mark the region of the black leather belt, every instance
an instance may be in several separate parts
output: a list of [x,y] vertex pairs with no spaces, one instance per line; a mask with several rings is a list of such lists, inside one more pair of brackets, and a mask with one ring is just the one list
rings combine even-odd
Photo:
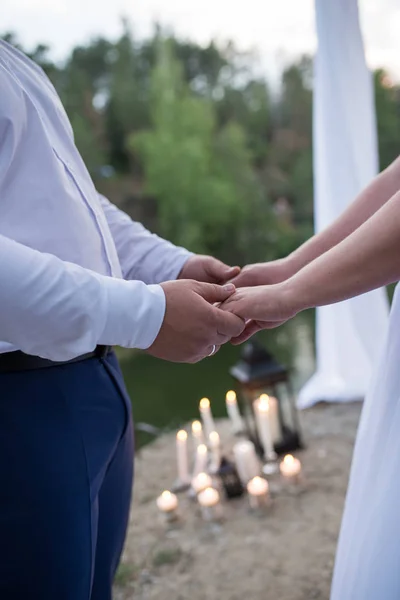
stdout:
[[57,362],[26,354],[20,351],[16,351],[0,354],[0,373],[20,372],[41,369],[70,364],[93,358],[104,358],[112,350],[112,346],[97,346],[94,351],[77,357],[71,360],[63,362]]

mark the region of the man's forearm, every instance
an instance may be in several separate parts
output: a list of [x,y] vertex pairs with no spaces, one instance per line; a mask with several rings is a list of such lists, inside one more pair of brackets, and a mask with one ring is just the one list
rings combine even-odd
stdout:
[[111,203],[108,199],[99,194],[100,201],[116,247],[124,279],[142,281],[147,284],[154,284],[177,278],[185,263],[193,254],[182,248],[178,247],[145,229],[140,223],[132,221],[130,217]]
[[288,302],[296,312],[309,308],[330,304],[350,298],[396,281],[400,281],[400,192],[398,192],[379,210],[347,238],[300,270],[297,274],[282,284]]
[[400,189],[400,158],[397,158],[388,168],[377,176],[371,183],[356,199],[339,218],[322,232],[314,236],[288,257],[293,266],[293,272],[297,271],[341,242],[351,234],[373,215]]
[[162,324],[165,312],[165,296],[161,286],[147,286],[140,281],[130,282],[100,275],[77,265],[65,262],[52,255],[39,252],[0,235],[0,340],[9,343],[27,353],[56,361],[65,361],[93,350],[96,345],[119,345],[129,347],[148,348],[154,341]]

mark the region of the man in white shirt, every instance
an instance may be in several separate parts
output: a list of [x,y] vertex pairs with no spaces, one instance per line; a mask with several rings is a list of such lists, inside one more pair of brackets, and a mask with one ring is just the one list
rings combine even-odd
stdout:
[[195,362],[215,353],[220,345],[241,334],[244,324],[241,319],[214,306],[233,293],[234,285],[222,285],[239,272],[210,257],[194,256],[147,231],[98,194],[76,148],[70,124],[54,88],[39,67],[8,44],[0,42],[0,498],[0,598],[11,600],[110,600],[112,583],[124,540],[132,485],[133,441],[130,405],[112,345],[145,349],[152,355],[172,361]]

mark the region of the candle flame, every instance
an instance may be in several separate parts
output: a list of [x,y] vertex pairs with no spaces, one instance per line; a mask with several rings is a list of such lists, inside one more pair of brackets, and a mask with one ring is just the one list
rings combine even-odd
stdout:
[[211,487],[206,487],[203,491],[199,493],[198,497],[199,503],[203,506],[214,506],[218,503],[220,498],[219,493],[215,488]]
[[284,463],[287,464],[293,464],[294,460],[294,457],[291,455],[286,455],[284,458]]
[[206,454],[207,452],[207,446],[204,444],[200,444],[197,448],[197,452],[200,454]]
[[226,393],[226,402],[231,405],[236,403],[237,401],[236,391],[231,390]]
[[202,425],[200,421],[193,421],[192,426],[192,433],[200,433],[202,430]]
[[268,412],[269,410],[269,406],[270,400],[268,395],[266,394],[262,394],[259,398],[258,403],[258,407],[260,411],[264,412]]
[[207,473],[203,472],[201,472],[196,476],[192,482],[192,486],[196,492],[199,492],[211,486],[212,482],[210,477]]
[[208,398],[202,398],[199,405],[201,407],[199,408],[204,410],[209,408],[210,406],[210,402]]
[[260,476],[256,476],[247,483],[247,489],[250,495],[259,496],[263,495],[268,493],[268,484],[267,480]]
[[187,439],[187,432],[185,430],[182,430],[178,431],[176,436],[178,441],[186,441]]

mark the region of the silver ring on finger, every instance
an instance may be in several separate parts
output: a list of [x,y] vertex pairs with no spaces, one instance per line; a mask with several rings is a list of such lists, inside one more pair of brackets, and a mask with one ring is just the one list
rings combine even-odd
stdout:
[[209,355],[207,356],[209,357],[213,356],[215,354],[216,350],[216,346],[215,343],[212,347],[212,349]]

